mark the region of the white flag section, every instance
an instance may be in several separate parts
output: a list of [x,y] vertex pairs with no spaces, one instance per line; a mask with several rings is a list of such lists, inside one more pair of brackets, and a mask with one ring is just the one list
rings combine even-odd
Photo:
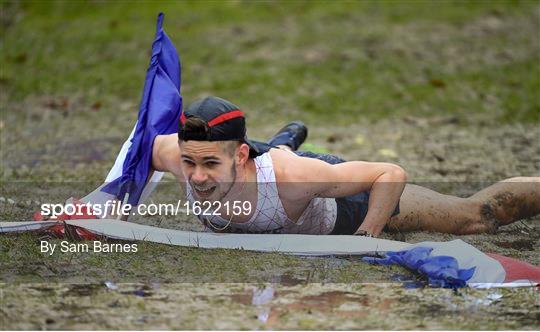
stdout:
[[447,242],[422,242],[414,244],[390,240],[357,236],[337,235],[266,234],[240,234],[197,232],[167,229],[112,219],[81,219],[79,220],[67,220],[63,222],[47,221],[0,222],[0,233],[46,230],[50,227],[64,223],[87,230],[95,234],[117,239],[132,241],[145,241],[180,246],[213,249],[237,249],[261,252],[273,252],[297,255],[317,256],[338,255],[370,255],[377,253],[412,251],[413,248],[432,248],[431,257],[449,256],[455,259],[462,270],[474,268],[474,273],[467,280],[467,285],[477,288],[534,286],[539,283],[540,269],[530,264],[502,256],[502,260],[491,257],[460,239]]
[[[81,227],[94,233],[116,239],[129,240],[138,240],[182,246],[205,248],[239,249],[263,252],[276,252],[301,255],[353,255],[402,250],[407,248],[410,244],[403,242],[372,238],[354,236],[334,235],[308,235],[286,234],[235,234],[183,231],[179,230],[167,229],[111,219],[81,219],[79,220],[65,220],[66,224]],[[45,228],[59,224],[56,222],[0,222],[0,232],[17,232]]]
[[113,166],[106,177],[105,182],[111,182],[121,176],[124,162],[129,149],[132,144],[132,139],[134,135],[137,126],[138,120],[134,126],[128,138],[124,143],[115,161]]
[[[107,184],[119,178],[123,172],[123,166],[128,152],[132,144],[132,140],[137,124],[136,122],[130,135],[123,145],[113,165],[106,178],[104,183],[89,194],[79,200],[83,203],[88,203],[95,205],[106,206],[106,201],[122,200],[122,197],[118,198],[111,194],[101,191],[102,188]],[[143,190],[139,203],[143,203],[148,198],[164,175],[163,172],[154,171],[150,179]],[[106,214],[102,214],[97,217],[101,218]]]

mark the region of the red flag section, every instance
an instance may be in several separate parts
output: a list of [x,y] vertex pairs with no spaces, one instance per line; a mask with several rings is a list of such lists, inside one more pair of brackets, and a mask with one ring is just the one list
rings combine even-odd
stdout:
[[496,260],[502,265],[506,273],[505,282],[513,282],[521,280],[524,281],[530,281],[536,283],[540,283],[540,267],[535,266],[533,265],[516,259],[501,255],[492,253],[487,253],[485,254]]
[[[83,219],[99,219],[94,214],[91,208],[84,203],[72,197],[72,203],[76,208],[75,210],[81,213],[76,214],[68,214],[64,213],[58,216],[52,217],[49,219],[42,215],[40,211],[35,212],[33,216],[35,221],[59,221]],[[65,224],[59,224],[51,227],[47,229],[47,232],[50,233],[59,238],[62,238],[66,236],[66,229]],[[74,227],[76,235],[82,239],[87,240],[95,240],[99,238],[96,235],[89,231],[85,229],[77,227]]]

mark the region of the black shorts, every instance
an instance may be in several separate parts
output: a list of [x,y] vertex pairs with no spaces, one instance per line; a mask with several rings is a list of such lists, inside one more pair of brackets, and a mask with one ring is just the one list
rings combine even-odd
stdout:
[[[357,194],[338,198],[335,199],[337,204],[337,216],[335,226],[330,234],[335,235],[351,235],[356,232],[364,220],[368,212],[369,192],[362,192]],[[330,164],[338,164],[346,161],[342,159],[343,158],[328,154],[321,154],[304,151],[295,151],[295,154],[304,157],[319,159]],[[399,201],[392,215],[393,216],[399,214]]]

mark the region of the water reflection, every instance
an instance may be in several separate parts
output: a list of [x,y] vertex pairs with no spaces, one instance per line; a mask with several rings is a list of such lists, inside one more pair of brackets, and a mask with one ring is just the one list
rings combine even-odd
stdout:
[[275,293],[274,287],[270,286],[266,286],[265,288],[254,288],[253,291],[251,304],[257,306],[257,316],[258,320],[266,323],[270,315],[271,307],[265,306],[271,302],[274,297]]

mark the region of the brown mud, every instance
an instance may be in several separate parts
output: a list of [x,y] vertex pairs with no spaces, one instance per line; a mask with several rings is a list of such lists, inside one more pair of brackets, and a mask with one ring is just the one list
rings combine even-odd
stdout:
[[313,284],[292,286],[274,285],[224,284],[169,284],[141,293],[142,284],[120,284],[114,290],[102,285],[51,285],[44,288],[23,284],[0,288],[5,303],[1,316],[11,329],[85,329],[98,323],[101,329],[238,329],[289,330],[304,329],[430,329],[537,329],[540,310],[537,290],[531,289],[472,290],[466,289],[455,291],[444,289],[404,289],[392,284]]
[[[172,280],[159,285],[117,283],[116,290],[106,287],[103,282],[87,284],[36,284],[6,283],[1,288],[3,304],[0,316],[3,325],[13,329],[75,329],[98,328],[124,329],[410,329],[537,329],[540,312],[538,293],[534,288],[491,290],[462,289],[456,293],[449,290],[424,288],[405,289],[403,280],[411,280],[411,275],[395,278],[389,275],[406,272],[399,268],[391,269],[333,258],[322,258],[305,265],[306,260],[282,257],[278,255],[246,254],[223,251],[199,252],[159,247],[154,251],[147,249],[150,256],[158,255],[170,263],[176,257],[196,256],[201,258],[187,265],[186,258],[176,258],[180,268],[168,268],[152,263],[150,259],[102,263],[74,258],[71,263],[34,261],[27,254],[20,258],[23,270],[44,275],[70,275],[72,280],[85,280],[85,275],[108,275],[111,268],[128,269],[145,280],[155,270],[162,271],[164,280]],[[511,176],[539,176],[540,146],[532,143],[539,133],[538,127],[521,125],[475,126],[421,119],[412,120],[392,119],[371,123],[367,122],[346,127],[311,128],[309,144],[317,149],[330,151],[349,159],[387,161],[399,164],[407,170],[410,180],[444,193],[467,197],[486,186]],[[496,233],[459,236],[424,232],[400,233],[383,233],[381,237],[413,243],[423,241],[445,241],[460,238],[483,251],[501,254],[539,265],[540,218],[536,217],[500,227]],[[276,284],[228,283],[174,283],[175,276],[184,273],[222,273],[222,282],[239,277],[229,270],[241,271],[255,260],[273,263],[272,273],[280,274]],[[5,187],[2,209],[12,220],[29,218],[28,210],[38,208],[31,202],[25,204],[22,193],[30,196],[33,191]],[[201,230],[202,226],[196,219],[177,216],[173,218],[160,217],[138,218],[134,221],[167,228]],[[152,199],[157,202],[179,196],[179,189],[172,181],[156,191]],[[50,159],[39,159],[34,172],[55,168]],[[263,294],[268,287],[273,287],[273,295],[263,301],[254,300],[254,293]],[[88,153],[74,149],[69,160],[83,160]],[[257,127],[253,131],[264,137],[272,134],[273,128]],[[23,156],[9,161],[14,165],[26,162]],[[60,189],[56,194],[59,199],[66,193]],[[369,285],[369,280],[388,280]],[[49,192],[44,187],[40,192],[46,196]],[[313,277],[313,271],[319,271],[319,278]],[[330,280],[321,284],[312,280]]]

